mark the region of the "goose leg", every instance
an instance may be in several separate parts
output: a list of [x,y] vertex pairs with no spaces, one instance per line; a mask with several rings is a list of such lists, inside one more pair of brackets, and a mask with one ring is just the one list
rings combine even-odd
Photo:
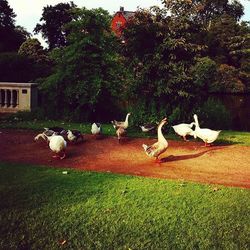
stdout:
[[157,157],[156,156],[155,163],[156,163],[160,164],[161,162],[161,160]]
[[201,147],[207,147],[211,146],[211,144],[206,142],[206,140],[204,146]]

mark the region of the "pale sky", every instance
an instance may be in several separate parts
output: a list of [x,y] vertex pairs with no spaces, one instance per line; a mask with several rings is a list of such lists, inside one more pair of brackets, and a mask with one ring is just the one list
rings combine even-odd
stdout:
[[[51,5],[53,6],[59,3],[66,3],[71,1],[69,0],[8,0],[9,5],[14,11],[16,15],[16,24],[24,27],[28,32],[33,33],[33,30],[40,19],[42,15],[42,11],[44,6]],[[85,7],[89,9],[94,8],[102,7],[104,9],[108,10],[110,14],[112,14],[119,10],[121,5],[126,10],[131,11],[135,11],[139,7],[143,8],[147,8],[154,5],[162,6],[161,4],[161,0],[109,0],[71,0],[79,7]],[[250,21],[250,0],[240,0],[244,7],[245,14],[242,20]],[[34,36],[39,39],[43,46],[45,46],[45,43],[39,34],[38,36]]]

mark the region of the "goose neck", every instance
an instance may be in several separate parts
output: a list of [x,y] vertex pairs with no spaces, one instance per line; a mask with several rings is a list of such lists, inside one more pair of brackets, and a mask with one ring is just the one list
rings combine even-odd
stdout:
[[197,116],[194,116],[195,124],[195,130],[201,129],[200,128]]
[[158,137],[158,141],[165,142],[166,142],[165,136],[164,138],[162,131],[162,128],[165,123],[161,123],[158,127],[157,131]]
[[129,124],[128,123],[129,114],[126,115],[125,124]]

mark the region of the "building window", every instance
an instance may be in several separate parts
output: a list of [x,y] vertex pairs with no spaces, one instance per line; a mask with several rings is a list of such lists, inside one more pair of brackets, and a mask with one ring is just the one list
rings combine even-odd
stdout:
[[22,89],[22,94],[27,94],[27,89]]
[[119,29],[121,27],[122,23],[123,22],[118,21],[117,23],[116,21],[116,28]]

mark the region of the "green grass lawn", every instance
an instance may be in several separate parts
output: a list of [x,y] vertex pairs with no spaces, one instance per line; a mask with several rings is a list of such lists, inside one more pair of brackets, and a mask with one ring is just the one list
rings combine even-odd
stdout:
[[[30,129],[35,130],[42,131],[44,127],[60,126],[66,129],[78,129],[83,133],[87,133],[87,134],[91,133],[91,123],[78,123],[58,121],[50,121],[52,120],[44,121],[39,121],[35,120],[31,121],[9,120],[0,120],[0,128],[9,128]],[[237,144],[250,146],[250,132],[232,131],[227,130],[221,132],[217,141],[215,142],[218,144]],[[129,127],[127,135],[133,137],[151,137],[156,138],[156,133],[145,133],[141,132],[140,128],[136,127]],[[102,124],[103,134],[106,135],[111,135],[116,136],[115,131],[111,124]],[[165,135],[167,139],[178,140],[182,140],[181,138],[174,134],[174,132],[171,128],[168,134],[165,130]],[[197,139],[198,142],[202,140]],[[195,139],[190,139],[193,140]]]
[[[250,249],[250,191],[246,189],[222,187],[214,190],[214,186],[174,181],[100,173],[75,171],[67,169],[68,174],[62,174],[63,169],[0,163],[0,174],[0,249],[120,249],[244,249]],[[59,243],[65,240],[64,246]]]

